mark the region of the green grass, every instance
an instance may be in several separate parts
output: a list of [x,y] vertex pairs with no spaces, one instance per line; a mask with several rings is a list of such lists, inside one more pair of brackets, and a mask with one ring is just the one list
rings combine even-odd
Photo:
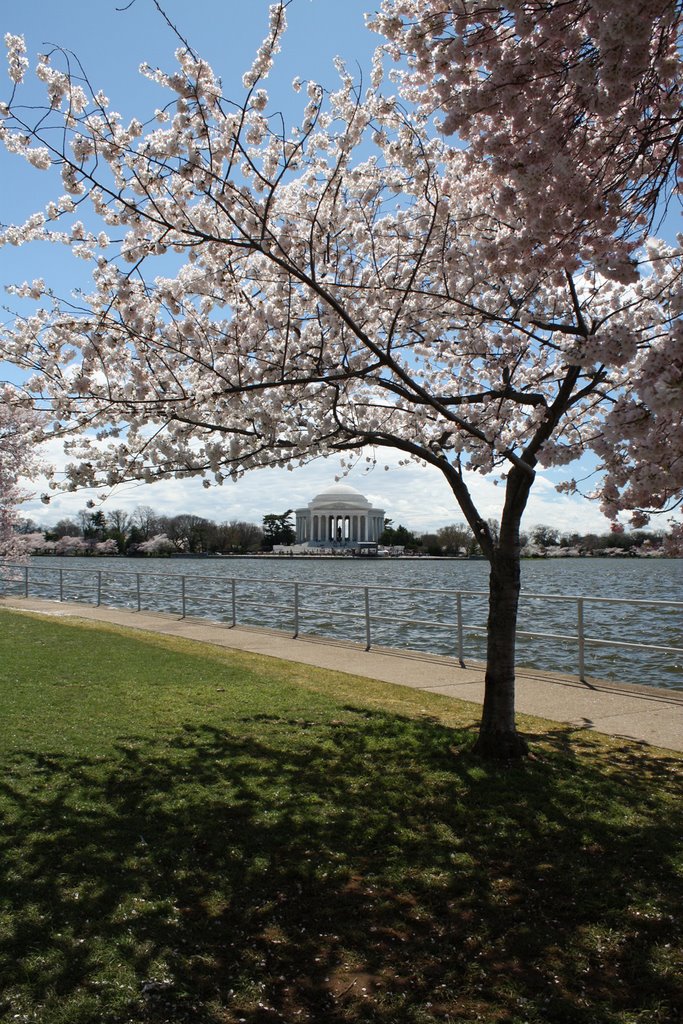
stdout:
[[503,767],[479,763],[468,750],[477,709],[445,698],[274,660],[113,628],[0,612],[0,793],[2,878],[0,894],[0,1021],[48,1024],[293,1022],[404,1024],[483,1021],[504,1024],[672,1024],[681,1008],[681,758],[670,754],[526,719],[534,735],[534,759]]

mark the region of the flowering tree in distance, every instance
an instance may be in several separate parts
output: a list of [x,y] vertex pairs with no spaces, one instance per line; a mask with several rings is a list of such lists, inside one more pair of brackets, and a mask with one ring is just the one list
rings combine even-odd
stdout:
[[20,534],[17,529],[19,507],[30,495],[20,483],[22,477],[30,477],[41,468],[36,455],[35,440],[40,437],[41,421],[33,408],[20,405],[17,401],[16,391],[5,385],[0,390],[0,560],[18,561],[31,549],[32,542],[30,536]]
[[[629,507],[639,517],[675,505],[683,486],[681,439],[681,264],[679,252],[644,234],[668,192],[681,126],[676,56],[679,5],[624,5],[642,8],[648,59],[634,79],[611,51],[597,77],[626,76],[614,110],[599,115],[586,107],[587,89],[571,88],[554,111],[551,84],[535,130],[544,161],[555,150],[555,178],[523,171],[502,143],[509,123],[534,148],[515,110],[530,111],[540,81],[527,65],[534,30],[552,38],[550,81],[562,81],[557,9],[572,9],[583,45],[567,36],[566,63],[588,74],[601,53],[594,15],[604,4],[460,4],[387,1],[377,22],[394,57],[413,56],[399,67],[399,97],[388,95],[381,49],[364,92],[339,63],[339,88],[330,95],[309,82],[299,126],[288,132],[262,86],[284,34],[286,2],[271,7],[269,33],[245,79],[241,102],[227,102],[213,70],[183,42],[174,72],[142,68],[164,97],[153,122],[124,121],[56,52],[40,59],[35,71],[48,90],[47,108],[21,107],[21,86],[28,64],[20,37],[7,37],[13,93],[2,112],[4,145],[37,168],[60,170],[61,194],[24,224],[4,229],[6,244],[52,239],[92,266],[91,292],[60,301],[41,279],[13,288],[34,303],[2,336],[4,355],[31,373],[28,388],[57,431],[75,434],[68,486],[111,485],[123,479],[204,475],[207,485],[261,466],[295,466],[321,455],[339,454],[345,467],[368,450],[394,449],[441,470],[491,566],[486,693],[478,749],[485,755],[512,757],[527,749],[514,720],[515,629],[520,582],[519,527],[538,465],[560,467],[592,448],[602,461],[601,498],[608,515]],[[475,505],[468,482],[470,472],[497,473],[503,483],[499,531],[495,535]],[[630,103],[621,156],[598,144],[608,122]],[[512,87],[484,88],[502,43]],[[449,141],[430,119],[443,108],[462,140]],[[639,159],[627,157],[632,122],[644,131]],[[565,189],[574,168],[580,179],[579,197]],[[587,202],[589,167],[601,195]],[[585,139],[579,146],[570,128],[572,111]]]

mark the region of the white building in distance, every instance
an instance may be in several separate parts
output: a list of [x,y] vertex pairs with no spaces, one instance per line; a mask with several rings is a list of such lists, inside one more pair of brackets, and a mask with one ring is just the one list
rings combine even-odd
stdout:
[[385,511],[374,507],[358,490],[348,484],[336,484],[314,497],[307,507],[296,509],[296,549],[312,551],[319,549],[348,550],[365,548],[377,544],[384,529]]

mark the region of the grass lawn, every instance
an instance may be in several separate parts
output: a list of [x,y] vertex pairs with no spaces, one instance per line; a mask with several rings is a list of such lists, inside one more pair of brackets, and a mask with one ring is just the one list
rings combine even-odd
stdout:
[[468,751],[477,709],[441,697],[317,669],[120,629],[0,611],[0,794],[2,874],[0,896],[0,1020],[5,1024],[122,1024],[126,1022],[213,1024],[284,1022],[407,1024],[477,1021],[514,1024],[669,1024],[678,1020],[683,1003],[681,801],[683,759],[673,754],[526,719],[525,730],[534,734],[534,759],[508,766],[482,765]]

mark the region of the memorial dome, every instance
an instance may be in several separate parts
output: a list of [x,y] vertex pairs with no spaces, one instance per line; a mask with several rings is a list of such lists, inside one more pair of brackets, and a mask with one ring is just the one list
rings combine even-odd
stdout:
[[371,505],[367,498],[355,488],[346,484],[336,484],[319,494],[309,503],[309,509],[323,509],[327,508],[342,509],[348,508],[359,509],[370,509]]

